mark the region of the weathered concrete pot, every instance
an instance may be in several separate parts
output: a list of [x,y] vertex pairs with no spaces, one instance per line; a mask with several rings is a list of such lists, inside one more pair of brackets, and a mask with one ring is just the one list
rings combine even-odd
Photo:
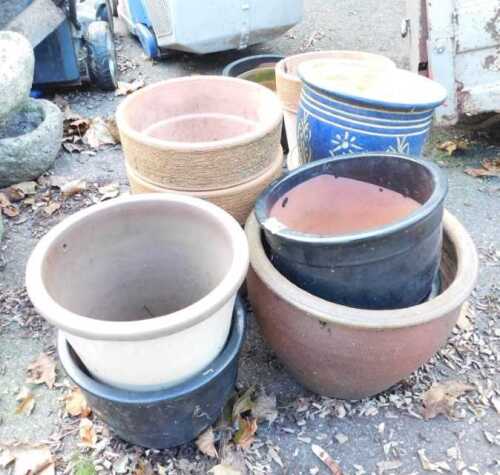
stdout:
[[220,354],[202,370],[181,384],[160,391],[143,392],[118,389],[95,380],[90,374],[66,340],[63,334],[59,331],[58,346],[59,358],[67,374],[84,393],[92,410],[122,438],[131,443],[151,448],[164,448],[177,446],[191,441],[217,419],[234,390],[238,368],[238,357],[244,340],[246,321],[246,310],[240,298],[237,298],[234,311],[231,330],[228,340]]
[[4,118],[11,112],[20,108],[26,101],[29,95],[32,84],[34,71],[34,56],[33,49],[29,41],[22,35],[18,33],[10,31],[0,31],[0,120]]
[[315,59],[327,59],[367,64],[371,67],[380,68],[395,68],[396,66],[394,62],[383,56],[364,52],[352,51],[332,50],[334,51],[324,51],[304,53],[287,57],[276,64],[276,87],[284,112],[284,119],[289,149],[292,152],[297,145],[297,115],[302,87],[302,82],[298,75],[298,68],[303,62]]
[[270,183],[281,176],[283,169],[283,152],[280,150],[271,166],[259,176],[252,180],[244,184],[218,190],[188,192],[164,188],[150,182],[146,178],[142,177],[126,163],[126,168],[131,192],[134,194],[145,193],[153,193],[176,192],[200,198],[209,201],[225,210],[235,218],[239,223],[243,225],[254,207],[257,198]]
[[[46,100],[28,99],[22,107],[20,112],[29,111],[39,112],[41,116],[41,122],[36,128],[24,134],[0,139],[0,188],[13,184],[34,179],[46,171],[53,163],[60,148],[63,132],[63,115],[56,105]],[[13,112],[9,117],[5,118],[3,122],[5,123],[17,112]],[[0,120],[0,128],[3,124]]]
[[28,294],[39,313],[60,329],[90,372],[96,379],[113,386],[138,391],[147,391],[179,384],[197,373],[217,356],[225,344],[229,331],[236,293],[246,275],[248,263],[248,248],[245,235],[238,223],[224,211],[210,203],[180,194],[164,193],[120,198],[96,205],[68,217],[45,235],[36,246],[28,262],[26,276]]
[[438,297],[419,305],[403,309],[378,311],[357,309],[334,304],[309,294],[287,280],[273,267],[263,247],[260,228],[254,215],[249,216],[246,227],[251,256],[251,267],[247,280],[248,295],[264,337],[291,373],[307,388],[322,395],[347,399],[359,399],[379,393],[408,376],[444,345],[457,320],[462,306],[472,291],[478,274],[478,260],[475,247],[468,233],[454,216],[445,211],[444,220],[444,237],[441,266],[442,292]]
[[152,183],[170,189],[193,191],[207,191],[236,186],[253,180],[271,166],[280,147],[282,116],[279,100],[272,91],[256,83],[236,78],[213,76],[195,76],[168,80],[157,83],[140,90],[129,96],[119,107],[116,115],[126,161],[132,169]]

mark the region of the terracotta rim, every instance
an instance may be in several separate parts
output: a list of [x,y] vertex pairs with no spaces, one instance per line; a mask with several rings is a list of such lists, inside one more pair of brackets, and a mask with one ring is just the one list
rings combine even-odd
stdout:
[[[184,77],[157,82],[139,90],[128,96],[118,107],[116,113],[116,121],[119,130],[136,141],[161,150],[199,151],[204,152],[222,149],[254,142],[266,135],[275,128],[281,126],[282,120],[281,104],[275,93],[260,84],[238,78],[219,76],[193,76]],[[194,143],[162,140],[156,139],[136,131],[128,125],[124,111],[129,107],[141,96],[154,93],[155,89],[161,88],[166,84],[173,84],[181,82],[200,82],[206,83],[206,91],[210,89],[209,83],[213,81],[226,82],[238,82],[249,88],[259,89],[260,94],[267,95],[266,102],[275,104],[274,114],[270,114],[265,123],[257,123],[257,129],[231,138],[215,141]]]
[[[349,50],[332,50],[328,51],[308,52],[286,57],[276,64],[276,71],[287,80],[297,83],[301,82],[300,77],[296,74],[286,72],[283,65],[291,58],[303,57],[306,60],[318,59],[322,56],[326,59],[330,53],[332,55],[337,54],[342,54],[351,55],[357,59],[364,58],[368,60],[379,61],[386,60],[388,67],[390,63],[395,64],[394,62],[385,56],[372,53]],[[339,58],[339,60],[351,60],[348,58]],[[337,58],[333,57],[330,59],[336,60]]]
[[[192,326],[206,319],[219,309],[236,293],[246,276],[249,258],[247,241],[244,233],[235,219],[222,209],[208,202],[193,197],[175,193],[163,193],[161,194],[143,194],[119,198],[95,205],[74,214],[55,226],[38,242],[28,261],[26,271],[26,285],[31,302],[49,322],[71,334],[95,340],[143,340],[172,334]],[[95,319],[80,315],[67,309],[54,300],[45,286],[43,276],[43,265],[48,251],[61,234],[78,224],[105,210],[123,207],[136,203],[163,203],[167,206],[173,202],[200,209],[214,220],[228,233],[232,244],[233,260],[228,271],[218,285],[198,301],[178,311],[146,320],[123,322],[115,322]]]
[[268,258],[262,244],[261,230],[254,213],[248,218],[245,229],[249,241],[250,251],[250,262],[253,270],[267,287],[277,296],[308,315],[324,322],[356,328],[378,330],[393,328],[401,328],[420,325],[439,318],[455,310],[468,298],[474,287],[478,271],[478,258],[474,243],[466,230],[456,218],[449,212],[445,210],[443,221],[444,232],[454,247],[457,255],[457,272],[455,277],[448,288],[433,300],[409,308],[393,310],[370,310],[347,307],[330,302],[310,294],[292,283],[277,271]]

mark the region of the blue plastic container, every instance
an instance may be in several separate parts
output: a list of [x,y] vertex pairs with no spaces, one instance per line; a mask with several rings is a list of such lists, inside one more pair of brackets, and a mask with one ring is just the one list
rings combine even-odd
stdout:
[[303,86],[297,121],[297,137],[302,162],[306,163],[311,161],[348,154],[368,152],[389,152],[420,157],[431,126],[434,109],[444,102],[446,95],[445,88],[433,81],[408,71],[397,69],[374,70],[360,65],[346,64],[325,60],[312,60],[299,66],[299,74],[303,82]]

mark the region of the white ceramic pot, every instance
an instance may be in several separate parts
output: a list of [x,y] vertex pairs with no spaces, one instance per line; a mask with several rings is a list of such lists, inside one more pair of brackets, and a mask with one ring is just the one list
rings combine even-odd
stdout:
[[176,193],[162,193],[125,197],[96,205],[75,214],[53,228],[37,245],[28,261],[26,279],[28,294],[40,314],[61,330],[88,369],[96,379],[114,386],[137,391],[159,389],[181,383],[207,366],[222,350],[228,335],[236,293],[245,278],[248,266],[248,247],[244,231],[229,214],[209,202]]

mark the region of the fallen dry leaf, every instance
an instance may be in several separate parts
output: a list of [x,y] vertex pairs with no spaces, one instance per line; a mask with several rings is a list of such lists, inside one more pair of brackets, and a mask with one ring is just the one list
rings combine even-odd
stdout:
[[90,407],[89,407],[85,397],[80,388],[74,387],[66,394],[64,398],[65,404],[65,409],[67,413],[71,416],[76,417],[80,416],[85,418],[89,416],[92,412]]
[[146,460],[140,459],[142,460],[139,460],[135,469],[133,473],[133,475],[154,475],[154,471],[150,463]]
[[210,457],[215,458],[219,456],[215,447],[215,440],[213,430],[211,426],[206,430],[197,438],[196,443],[197,448],[204,454]]
[[16,408],[16,414],[21,414],[30,415],[33,410],[35,405],[35,401],[34,397],[29,388],[23,387],[20,391],[16,397],[16,401],[18,401]]
[[4,449],[3,453],[7,453],[7,457],[5,461],[8,462],[6,466],[10,466],[14,463],[13,468],[12,475],[55,475],[55,469],[54,460],[49,448],[43,445],[36,445],[16,444],[9,446],[4,446],[0,445],[0,449]]
[[500,414],[500,397],[492,397],[491,401],[492,405],[497,413],[498,414]]
[[108,184],[98,188],[99,193],[101,194],[100,201],[104,201],[109,199],[116,198],[120,193],[120,188],[118,183],[112,183]]
[[474,386],[453,380],[449,380],[442,383],[434,383],[428,391],[426,391],[423,397],[423,409],[422,413],[425,419],[429,419],[433,418],[440,414],[451,416],[456,402],[458,398],[465,393],[474,390]]
[[467,301],[465,302],[460,312],[459,317],[457,321],[457,326],[462,330],[467,331],[473,328],[472,318],[474,310]]
[[87,418],[82,418],[80,421],[79,431],[80,439],[83,445],[88,447],[92,447],[96,444],[97,440],[97,435],[95,429],[91,420]]
[[340,467],[330,455],[322,448],[316,444],[312,444],[311,448],[313,452],[331,471],[332,475],[343,475],[342,469]]
[[27,377],[26,382],[32,384],[46,384],[49,389],[53,388],[56,378],[56,363],[52,358],[45,353],[41,353],[39,357],[27,367]]
[[481,164],[482,168],[469,168],[465,169],[465,173],[472,176],[476,177],[491,176],[500,176],[500,158],[490,160],[484,160]]
[[0,193],[0,209],[2,213],[6,216],[11,218],[15,217],[19,215],[19,210],[16,206],[12,205],[9,199],[6,195],[5,193]]
[[68,182],[63,185],[59,187],[61,192],[65,197],[69,197],[82,192],[87,189],[87,185],[85,180],[81,179],[77,179]]
[[245,450],[249,448],[255,439],[255,434],[257,430],[257,418],[248,418],[239,417],[238,422],[238,429],[233,438],[234,442],[240,447]]
[[451,139],[453,140],[448,140],[439,144],[437,147],[439,150],[447,152],[450,157],[455,153],[467,150],[469,147],[469,142],[464,139]]
[[131,82],[118,81],[118,86],[115,92],[115,96],[124,96],[136,91],[142,88],[145,84],[143,79],[137,79]]
[[116,125],[113,119],[107,119],[100,117],[96,117],[91,120],[90,126],[83,137],[83,141],[91,148],[96,150],[105,145],[114,145],[119,142],[115,136]]
[[276,408],[277,401],[275,395],[268,395],[263,391],[257,398],[252,409],[252,414],[259,420],[264,420],[268,421],[270,425],[275,421],[278,415],[278,412]]
[[123,474],[128,473],[129,469],[130,461],[130,456],[126,453],[113,463],[113,471],[117,474]]
[[441,473],[444,471],[452,471],[448,463],[444,461],[432,462],[427,457],[424,449],[419,449],[417,452],[419,457],[422,468],[427,471],[435,471]]
[[208,474],[217,475],[242,475],[241,471],[236,469],[230,465],[224,464],[218,464],[208,471]]
[[11,202],[15,202],[20,201],[27,197],[28,195],[32,195],[36,194],[37,183],[33,181],[23,182],[11,186],[5,189],[4,192],[7,197]]
[[48,205],[43,208],[43,212],[48,216],[50,216],[53,214],[61,208],[61,203],[55,202],[50,202]]
[[233,405],[232,413],[232,417],[233,423],[237,421],[241,415],[249,411],[252,411],[254,407],[254,403],[252,397],[255,391],[255,386],[252,386],[246,390],[242,395],[237,398]]

